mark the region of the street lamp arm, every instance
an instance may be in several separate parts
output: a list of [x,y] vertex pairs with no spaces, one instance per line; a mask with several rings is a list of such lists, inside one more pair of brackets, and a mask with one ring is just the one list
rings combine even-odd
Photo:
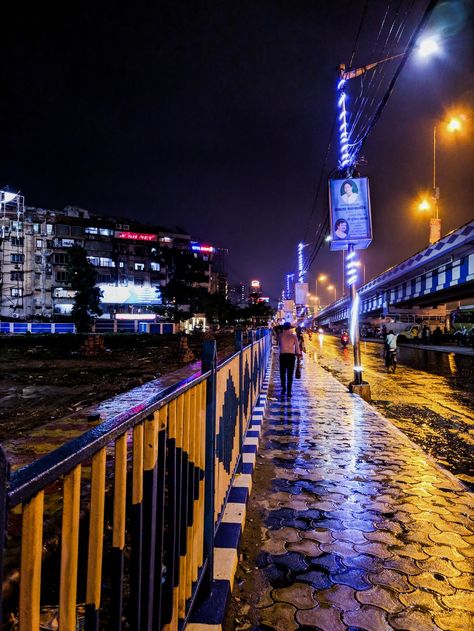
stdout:
[[398,58],[405,56],[407,53],[405,52],[400,54],[394,55],[370,64],[354,69],[345,70],[345,65],[341,64],[339,67],[340,79],[347,80],[355,78],[364,74],[378,65],[385,62]]

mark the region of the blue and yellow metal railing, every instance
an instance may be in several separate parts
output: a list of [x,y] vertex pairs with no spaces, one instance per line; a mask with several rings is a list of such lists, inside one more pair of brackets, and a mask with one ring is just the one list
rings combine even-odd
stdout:
[[[124,411],[34,462],[9,475],[7,461],[2,450],[0,462],[0,538],[4,541],[8,516],[21,510],[21,541],[19,591],[3,601],[3,616],[0,621],[17,620],[19,631],[37,631],[40,627],[40,614],[46,598],[55,598],[59,607],[59,631],[72,631],[78,628],[78,603],[85,603],[85,630],[96,630],[100,628],[172,631],[183,628],[195,600],[209,590],[212,579],[214,535],[226,503],[231,482],[239,467],[241,448],[270,354],[271,338],[267,331],[251,332],[247,345],[238,334],[236,353],[217,366],[215,341],[204,342],[202,373],[162,391],[152,399]],[[61,490],[59,547],[55,553],[59,556],[58,571],[45,573],[44,543],[45,495]],[[1,571],[4,564],[2,547]]]

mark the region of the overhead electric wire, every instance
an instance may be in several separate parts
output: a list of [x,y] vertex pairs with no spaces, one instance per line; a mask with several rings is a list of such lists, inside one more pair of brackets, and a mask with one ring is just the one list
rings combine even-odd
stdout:
[[430,0],[428,5],[420,22],[414,32],[408,44],[405,55],[402,57],[397,69],[394,74],[386,92],[375,113],[372,119],[369,127],[362,139],[360,149],[363,147],[370,133],[375,126],[383,111],[393,90],[402,70],[414,47],[419,35],[423,29],[431,15],[437,3],[437,0]]

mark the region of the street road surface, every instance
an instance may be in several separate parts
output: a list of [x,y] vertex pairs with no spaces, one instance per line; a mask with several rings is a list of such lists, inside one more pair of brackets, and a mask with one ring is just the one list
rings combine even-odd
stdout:
[[[364,379],[370,383],[373,404],[390,420],[440,464],[449,470],[472,489],[474,485],[473,455],[474,433],[474,357],[414,348],[400,347],[396,374],[387,374],[383,358],[383,345],[375,342],[361,342],[362,360]],[[315,334],[307,347],[306,361],[317,361],[343,383],[348,384],[353,378],[353,346],[343,349],[338,338],[327,335]]]

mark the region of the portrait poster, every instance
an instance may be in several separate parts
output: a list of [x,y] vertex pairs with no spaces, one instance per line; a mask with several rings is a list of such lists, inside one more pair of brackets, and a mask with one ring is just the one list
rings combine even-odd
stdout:
[[355,249],[363,249],[368,247],[372,240],[372,233],[370,199],[369,185],[368,178],[349,178],[329,180],[330,233],[331,237],[330,250],[347,250],[349,244],[353,244]]
[[306,305],[308,297],[308,283],[295,283],[295,301],[297,305]]

